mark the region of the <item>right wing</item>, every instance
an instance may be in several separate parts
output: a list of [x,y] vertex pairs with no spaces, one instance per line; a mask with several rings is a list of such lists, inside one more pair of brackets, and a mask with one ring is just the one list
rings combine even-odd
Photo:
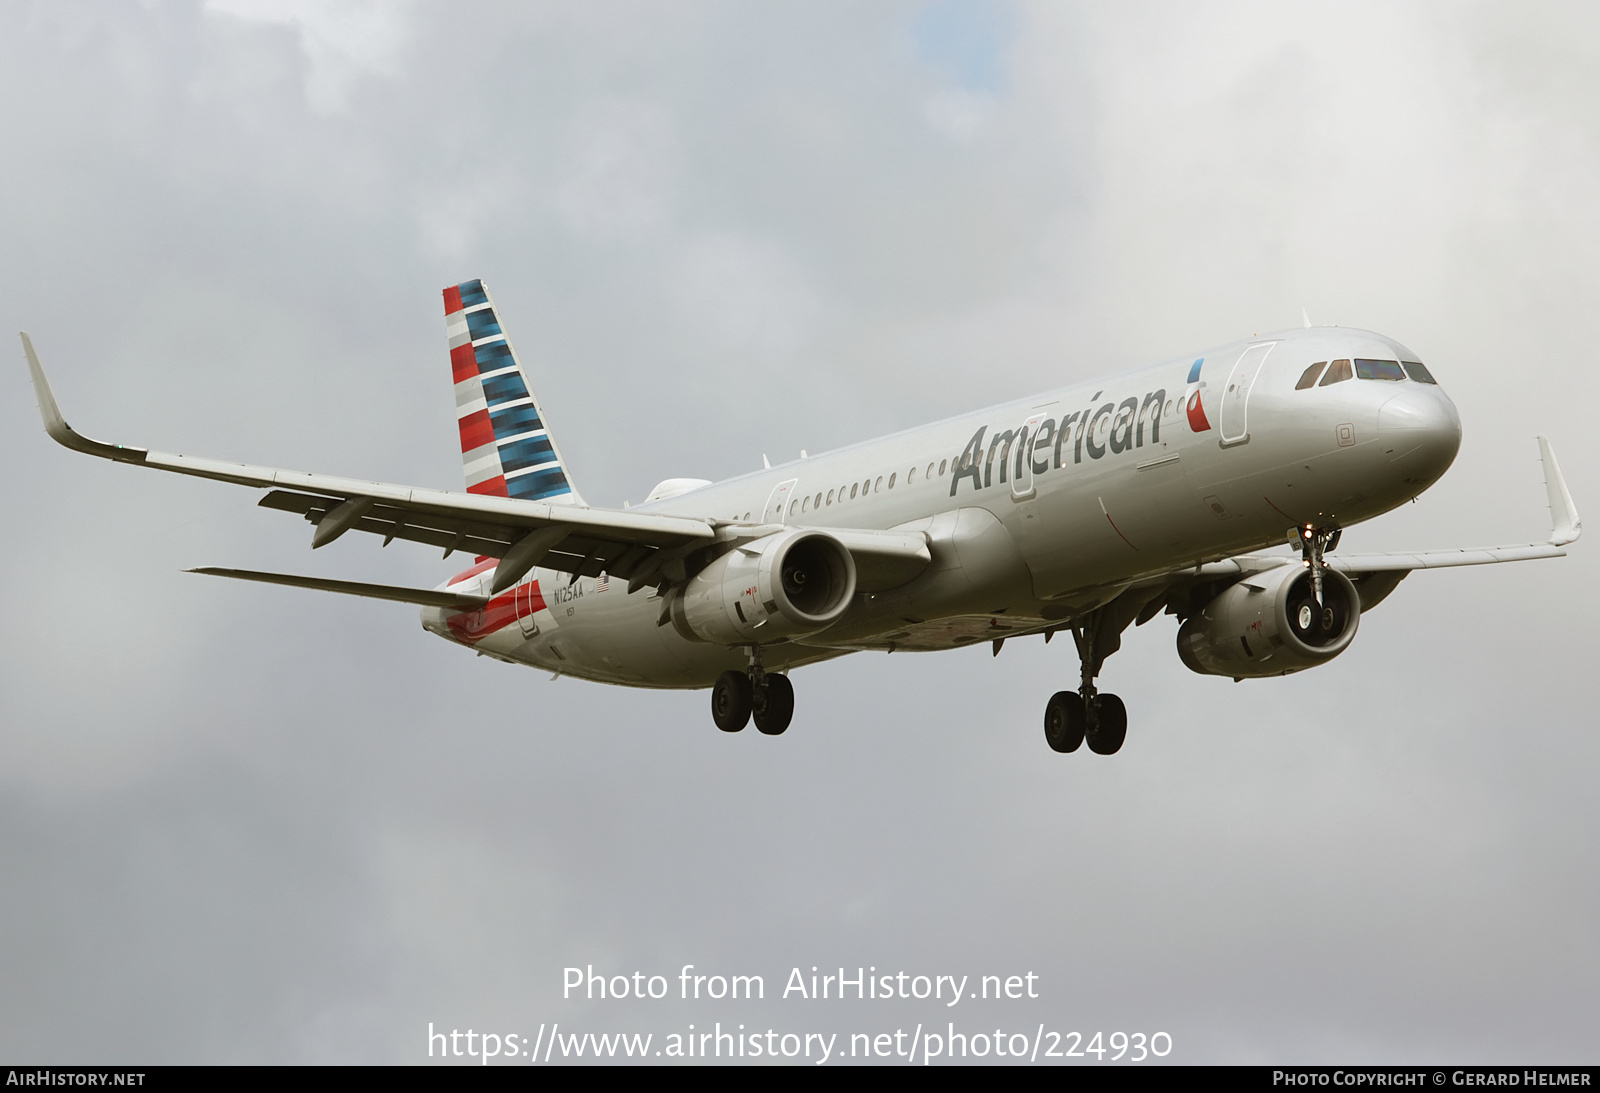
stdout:
[[[320,548],[351,529],[414,542],[501,559],[491,583],[491,595],[514,584],[535,565],[593,578],[603,572],[628,581],[630,590],[663,581],[682,581],[687,577],[686,559],[702,547],[745,541],[778,531],[780,526],[750,526],[710,519],[597,508],[381,483],[207,459],[100,442],[77,433],[65,422],[28,334],[21,336],[47,434],[67,448],[101,458],[268,490],[260,506],[300,514],[315,525],[312,546]],[[916,532],[852,530],[834,532],[880,588],[914,577],[930,560],[926,537]],[[239,571],[221,574],[259,580],[268,578]],[[320,587],[297,577],[301,587]]]
[[494,591],[514,583],[535,564],[593,577],[603,570],[623,578],[652,577],[661,567],[718,537],[712,520],[589,508],[366,481],[193,457],[101,442],[80,435],[65,422],[28,334],[21,335],[46,432],[61,445],[92,456],[210,479],[272,490],[258,502],[265,507],[301,514],[317,526],[312,545],[321,547],[351,529],[445,548],[501,558]]

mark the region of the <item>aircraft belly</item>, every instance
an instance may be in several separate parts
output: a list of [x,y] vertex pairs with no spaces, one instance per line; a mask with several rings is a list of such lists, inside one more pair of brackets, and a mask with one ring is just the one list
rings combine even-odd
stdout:
[[[583,577],[565,594],[567,598],[553,604],[548,622],[542,622],[539,634],[525,642],[514,628],[507,628],[516,647],[513,658],[561,674],[603,683],[666,689],[693,689],[711,686],[722,672],[747,668],[748,656],[745,649],[687,640],[670,625],[658,625],[662,601],[642,590],[629,597],[623,582],[605,583]],[[765,667],[780,671],[841,655],[838,651],[823,651],[781,642],[763,650]]]

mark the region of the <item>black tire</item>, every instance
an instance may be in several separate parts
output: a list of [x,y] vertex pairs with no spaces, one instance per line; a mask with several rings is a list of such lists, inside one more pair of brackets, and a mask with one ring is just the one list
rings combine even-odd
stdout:
[[1057,753],[1074,753],[1083,743],[1085,736],[1085,714],[1083,701],[1076,692],[1063,691],[1055,693],[1047,703],[1044,718],[1044,727],[1047,743]]
[[1098,723],[1090,728],[1086,735],[1088,745],[1093,753],[1105,755],[1115,754],[1124,743],[1127,729],[1127,713],[1123,701],[1115,694],[1101,694],[1097,696],[1098,706]]
[[731,670],[723,673],[714,685],[711,698],[713,719],[719,729],[726,732],[740,732],[750,720],[752,709],[752,687],[748,675],[742,672]]
[[794,694],[792,685],[786,676],[774,674],[765,676],[764,685],[756,691],[753,697],[753,710],[755,725],[761,733],[771,736],[781,735],[789,726],[794,711]]

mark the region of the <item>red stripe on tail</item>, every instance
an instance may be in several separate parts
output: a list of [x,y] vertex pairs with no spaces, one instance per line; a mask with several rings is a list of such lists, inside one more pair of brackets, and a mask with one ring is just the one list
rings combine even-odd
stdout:
[[459,419],[459,427],[461,443],[461,449],[464,454],[482,446],[494,443],[496,439],[488,410],[480,410]]
[[501,475],[467,487],[467,492],[474,494],[492,496],[509,497],[508,489],[504,476]]

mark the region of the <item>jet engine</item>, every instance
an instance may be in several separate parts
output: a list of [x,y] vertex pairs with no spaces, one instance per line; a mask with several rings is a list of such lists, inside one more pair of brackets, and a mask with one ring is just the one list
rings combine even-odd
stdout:
[[1301,563],[1267,570],[1231,585],[1183,623],[1177,635],[1178,654],[1185,665],[1197,673],[1243,678],[1260,678],[1284,675],[1326,663],[1347,648],[1357,631],[1361,600],[1351,580],[1333,569],[1324,569],[1322,604],[1316,603],[1309,570]]
[[790,530],[745,543],[720,556],[671,594],[670,617],[676,630],[688,639],[729,645],[762,644],[817,632],[836,621],[847,609],[856,589],[856,568],[851,554],[838,539],[820,530]]

